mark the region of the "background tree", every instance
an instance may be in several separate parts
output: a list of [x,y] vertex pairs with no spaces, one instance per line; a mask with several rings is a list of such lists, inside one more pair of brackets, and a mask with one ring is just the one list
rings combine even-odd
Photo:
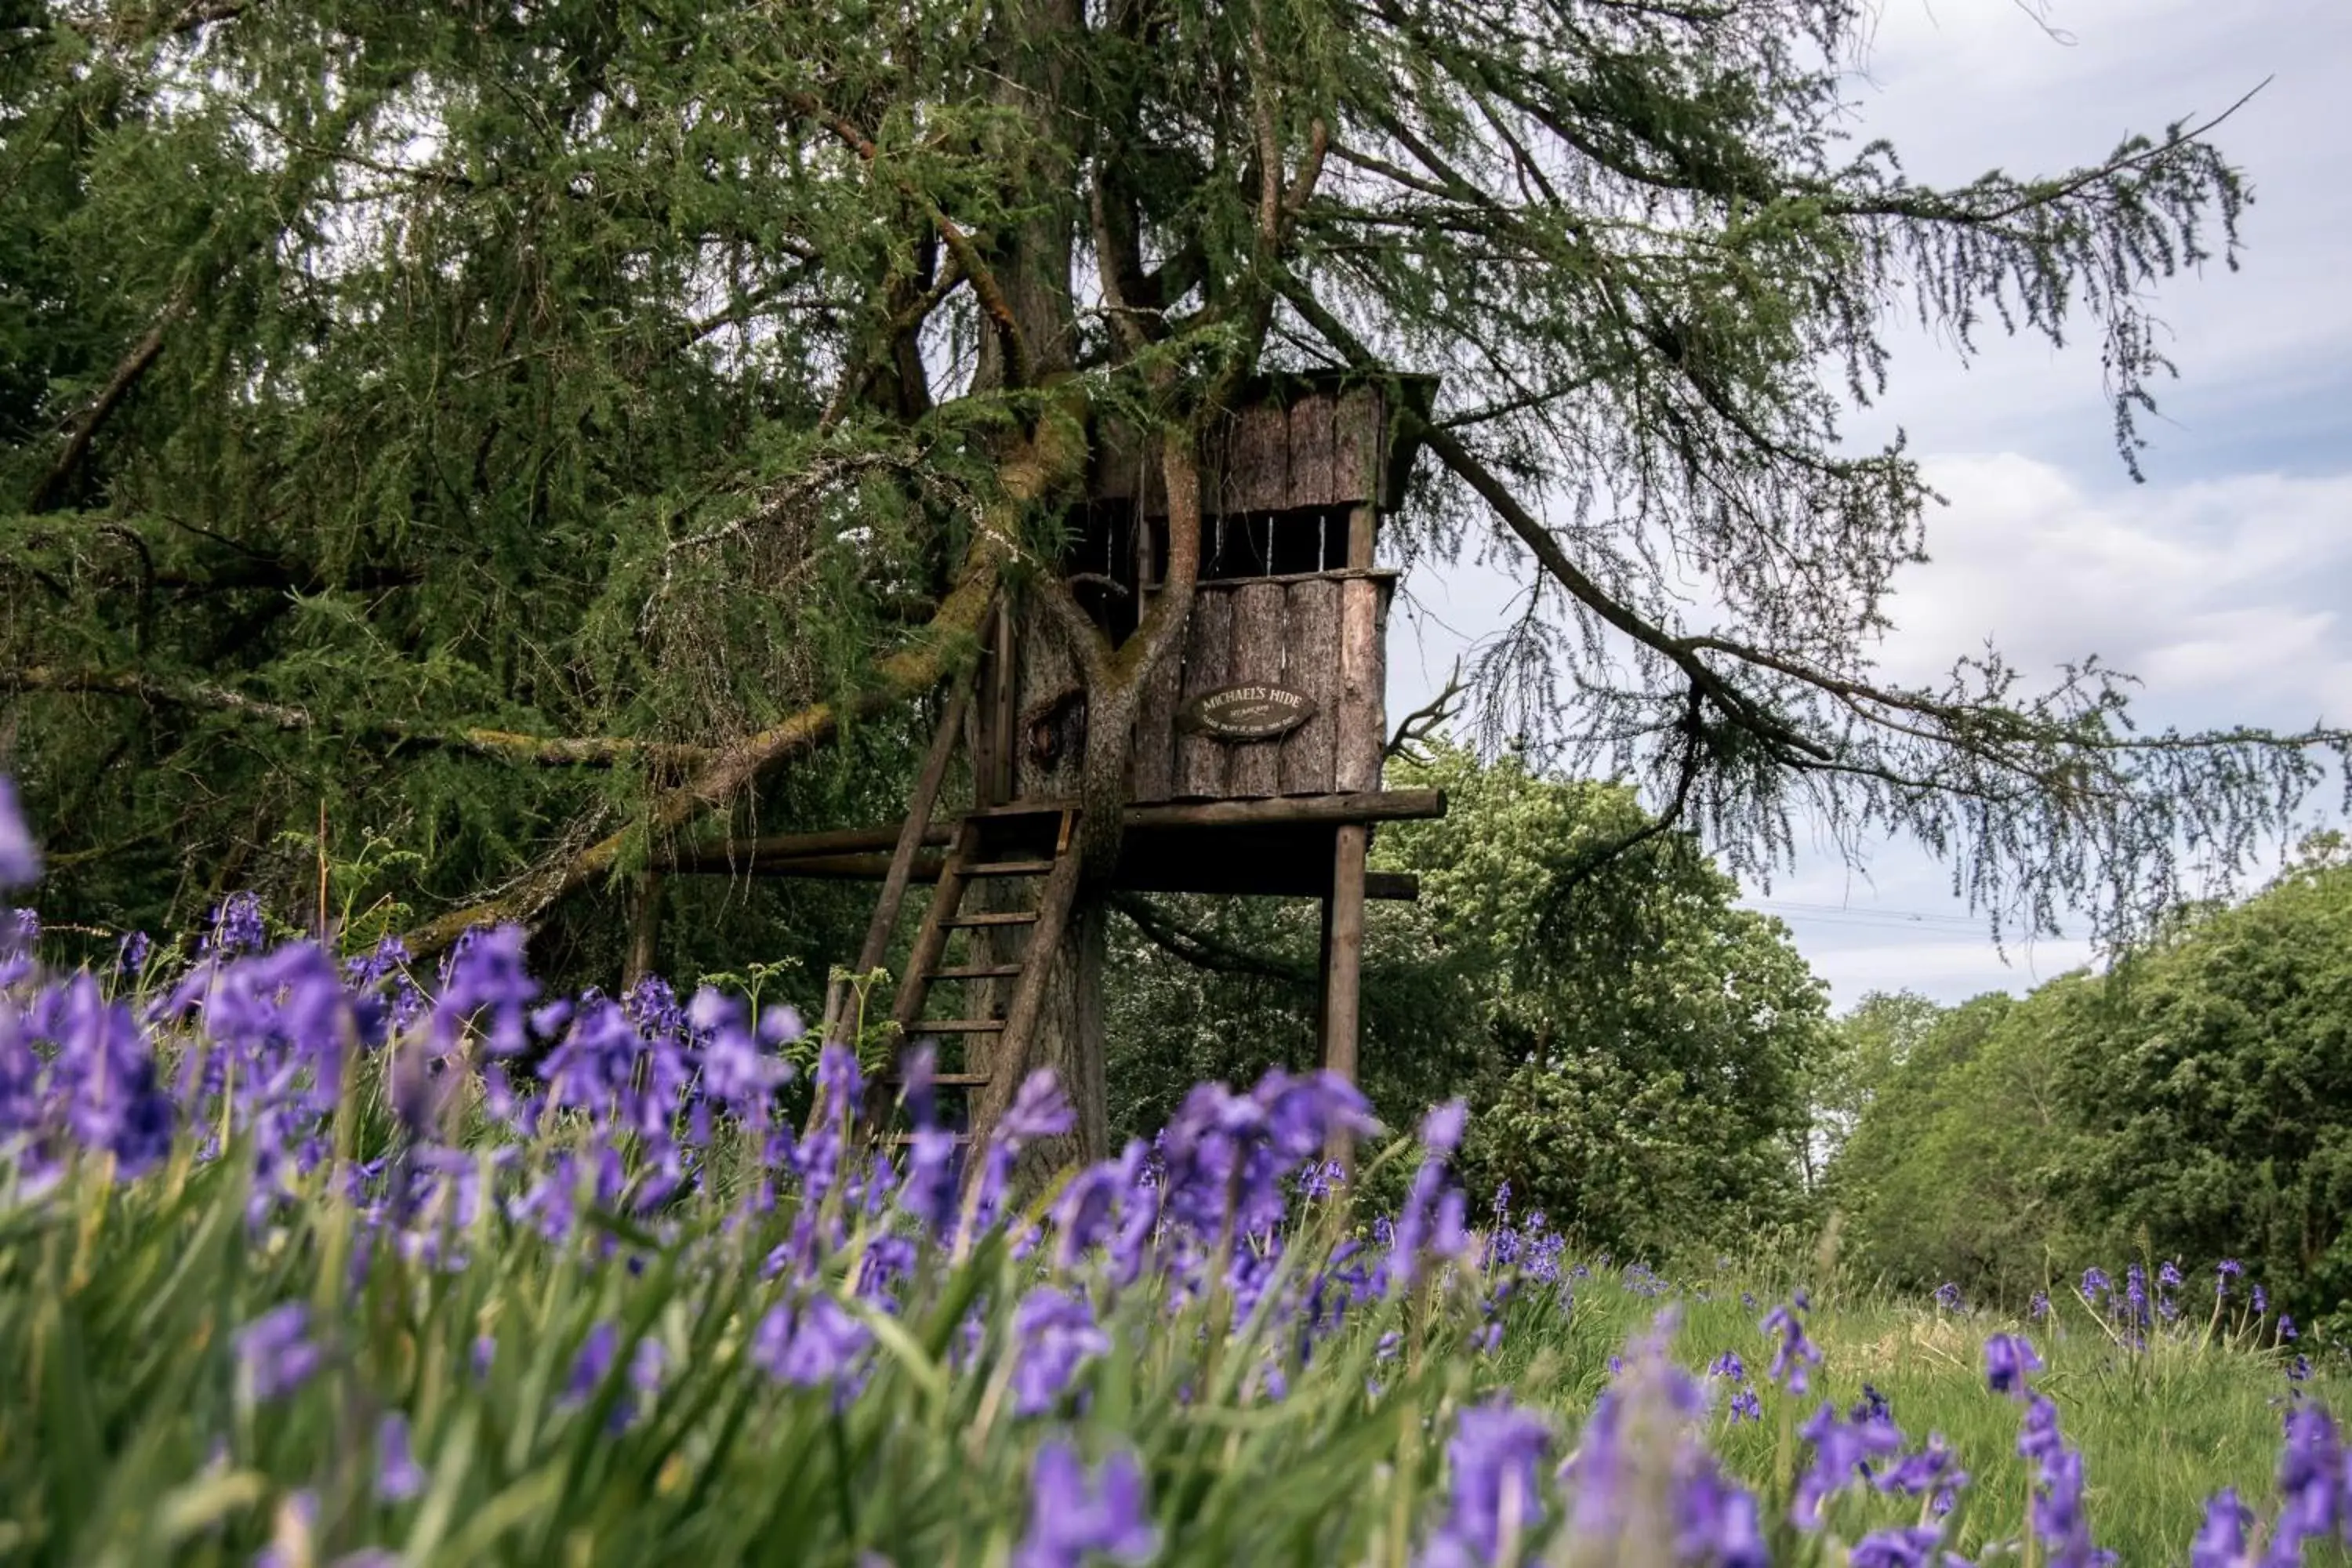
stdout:
[[2112,1271],[2132,1260],[2179,1258],[2197,1271],[2234,1258],[2294,1314],[2341,1334],[2352,1326],[2352,873],[2336,836],[2322,835],[2263,893],[2235,907],[2196,906],[2180,912],[2157,941],[2101,976],[2079,973],[2050,981],[2021,1000],[1994,994],[1917,1020],[1914,1001],[1879,998],[1840,1022],[1850,1052],[1872,1059],[1877,1037],[1894,1036],[1829,1172],[1828,1197],[1849,1216],[1848,1240],[1865,1264],[1907,1288],[1958,1281],[1972,1295],[2012,1300],[2095,1263]]
[[[1573,771],[1642,781],[1663,819],[1696,825],[1738,869],[1785,855],[1800,811],[1856,845],[1891,828],[1954,858],[1964,891],[1998,919],[2044,926],[2077,902],[2108,933],[2168,905],[2184,848],[2226,872],[2289,816],[2343,732],[2145,734],[2126,724],[2120,681],[2089,659],[2039,694],[1990,654],[1916,688],[1873,668],[1892,573],[1919,554],[1927,488],[1904,448],[1850,449],[1836,421],[1884,384],[1884,313],[1899,303],[1967,345],[1988,320],[2049,337],[2096,332],[2124,459],[2165,364],[2147,310],[2154,283],[2233,250],[2244,183],[2198,127],[2179,126],[2053,177],[1918,187],[1885,146],[1843,143],[1841,83],[1868,29],[1864,0],[925,0],[364,5],[6,0],[0,49],[0,333],[13,366],[0,393],[0,677],[18,698],[7,733],[58,869],[43,898],[64,914],[142,921],[224,879],[308,885],[309,867],[270,860],[283,833],[386,834],[427,857],[420,951],[483,919],[557,920],[565,896],[623,879],[680,833],[870,799],[857,769],[788,781],[846,729],[877,736],[866,762],[900,774],[919,699],[956,668],[1000,586],[1084,678],[1087,863],[1099,900],[1136,693],[1189,613],[1198,433],[1253,372],[1278,366],[1441,372],[1444,400],[1417,427],[1434,473],[1386,546],[1399,562],[1492,549],[1531,568],[1539,589],[1475,673],[1484,722]],[[1175,521],[1166,594],[1122,647],[1087,623],[1056,565],[1064,514],[1108,415],[1154,434]],[[1064,959],[1093,975],[1106,929],[1091,900]],[[1077,1006],[1047,1042],[1048,1062],[1093,1048]]]

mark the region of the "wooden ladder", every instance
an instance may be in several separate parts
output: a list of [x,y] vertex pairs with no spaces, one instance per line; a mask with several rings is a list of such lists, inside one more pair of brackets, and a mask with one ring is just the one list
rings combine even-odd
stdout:
[[[967,1127],[984,1129],[1001,1116],[1024,1077],[1047,976],[1077,890],[1079,858],[1073,846],[1076,810],[1060,805],[1013,805],[977,810],[961,822],[896,995],[891,1020],[903,1038],[957,1036],[968,1043],[993,1037],[983,1071],[971,1066],[934,1073],[935,1088],[965,1091],[973,1110]],[[925,1019],[923,1015],[935,982],[1011,983],[1001,1017],[967,1006],[955,1018]],[[1010,962],[948,963],[948,945],[955,932],[1027,932],[1017,957]],[[973,886],[995,879],[1030,879],[1036,890],[1033,907],[965,913],[965,896]],[[893,1071],[883,1081],[899,1082]]]

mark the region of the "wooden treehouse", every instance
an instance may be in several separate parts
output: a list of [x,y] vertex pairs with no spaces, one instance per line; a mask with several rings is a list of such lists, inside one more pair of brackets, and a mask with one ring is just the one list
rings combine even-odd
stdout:
[[[1383,791],[1385,626],[1397,573],[1373,564],[1381,516],[1399,502],[1415,449],[1397,434],[1395,397],[1426,401],[1433,385],[1292,377],[1259,383],[1203,441],[1200,577],[1181,647],[1161,661],[1138,708],[1114,889],[1316,897],[1324,906],[1322,1054],[1328,1068],[1355,1076],[1365,900],[1416,896],[1412,878],[1366,872],[1369,835],[1380,821],[1443,816],[1439,791]],[[1077,672],[1056,643],[999,603],[978,670],[949,702],[902,823],[876,828],[739,840],[679,854],[675,870],[881,879],[882,890],[855,972],[869,973],[885,961],[908,886],[923,881],[933,889],[892,1000],[890,1016],[907,1037],[940,1040],[939,1088],[969,1091],[971,1131],[992,1126],[1024,1075],[1052,963],[1079,889],[1076,826],[1086,705]],[[1087,500],[1070,517],[1064,578],[1115,644],[1131,634],[1161,585],[1171,519],[1150,445],[1113,428],[1098,442]],[[971,803],[959,813],[940,802],[958,750],[968,755]],[[845,1001],[838,984],[828,997],[826,1028],[836,1027]]]

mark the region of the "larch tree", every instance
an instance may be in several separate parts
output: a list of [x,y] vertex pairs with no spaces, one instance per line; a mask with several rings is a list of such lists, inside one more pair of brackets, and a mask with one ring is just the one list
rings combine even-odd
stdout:
[[[1916,185],[1889,147],[1845,141],[1845,89],[1871,17],[1864,0],[0,0],[0,682],[11,696],[5,745],[56,849],[51,902],[142,913],[250,863],[284,831],[359,822],[425,857],[420,957],[479,921],[541,921],[572,895],[621,886],[667,840],[768,809],[844,731],[888,734],[970,658],[983,609],[1002,591],[1083,676],[1085,854],[1097,889],[1118,852],[1117,805],[1139,692],[1181,637],[1198,567],[1201,434],[1255,374],[1286,368],[1442,376],[1418,489],[1384,545],[1402,564],[1472,546],[1513,553],[1540,584],[1471,682],[1486,723],[1528,735],[1559,768],[1640,779],[1663,823],[1704,833],[1738,867],[1784,858],[1801,813],[1858,844],[1891,829],[1925,842],[1994,918],[2044,927],[2073,908],[2116,933],[2172,900],[2189,863],[2244,864],[2345,752],[2343,731],[2143,733],[2127,722],[2121,679],[2089,658],[2042,689],[1989,654],[1926,686],[1888,679],[1872,661],[1895,571],[1920,555],[1928,488],[1902,445],[1854,449],[1838,420],[1885,387],[1887,321],[1913,310],[1965,347],[1985,331],[2097,335],[2123,461],[2167,365],[2147,310],[2152,285],[2233,253],[2246,184],[2200,125],[2180,124],[2055,176]],[[1166,591],[1118,647],[1081,610],[1059,555],[1067,511],[1113,418],[1150,436],[1173,516]],[[1083,1062],[1103,924],[1080,917],[1046,1063]],[[1703,620],[1672,589],[1705,584]]]

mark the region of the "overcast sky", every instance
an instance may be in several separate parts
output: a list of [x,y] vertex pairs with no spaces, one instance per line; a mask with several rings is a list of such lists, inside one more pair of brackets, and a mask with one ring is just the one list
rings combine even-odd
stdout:
[[[1924,679],[1991,637],[2017,666],[2041,676],[2090,652],[2145,681],[2135,708],[2146,722],[2197,726],[2239,721],[2294,728],[2352,715],[2352,0],[2048,0],[2049,35],[2018,0],[1885,0],[1874,50],[1850,86],[1864,135],[1891,138],[1915,179],[1956,184],[1992,167],[2039,174],[2099,159],[2126,134],[2216,112],[2271,79],[2216,138],[2255,184],[2242,268],[2174,279],[2158,300],[2181,379],[2158,390],[2164,418],[2147,424],[2147,484],[2131,483],[2114,450],[2095,341],[2062,353],[2023,342],[1986,341],[1972,364],[1914,330],[1897,331],[1891,395],[1851,432],[1866,438],[1902,426],[1948,505],[1929,517],[1928,564],[1906,569],[1892,610],[1900,629],[1881,652],[1892,675]],[[1786,920],[1842,1010],[1873,989],[1911,988],[1949,1002],[1991,989],[2021,990],[2087,960],[2084,944],[2048,941],[2002,955],[1950,889],[1948,869],[1899,844],[1876,854],[1860,877],[1823,852],[1750,900]],[[1392,627],[1392,710],[1416,705],[1509,589],[1468,567],[1450,579],[1418,569],[1407,588],[1433,615]]]

